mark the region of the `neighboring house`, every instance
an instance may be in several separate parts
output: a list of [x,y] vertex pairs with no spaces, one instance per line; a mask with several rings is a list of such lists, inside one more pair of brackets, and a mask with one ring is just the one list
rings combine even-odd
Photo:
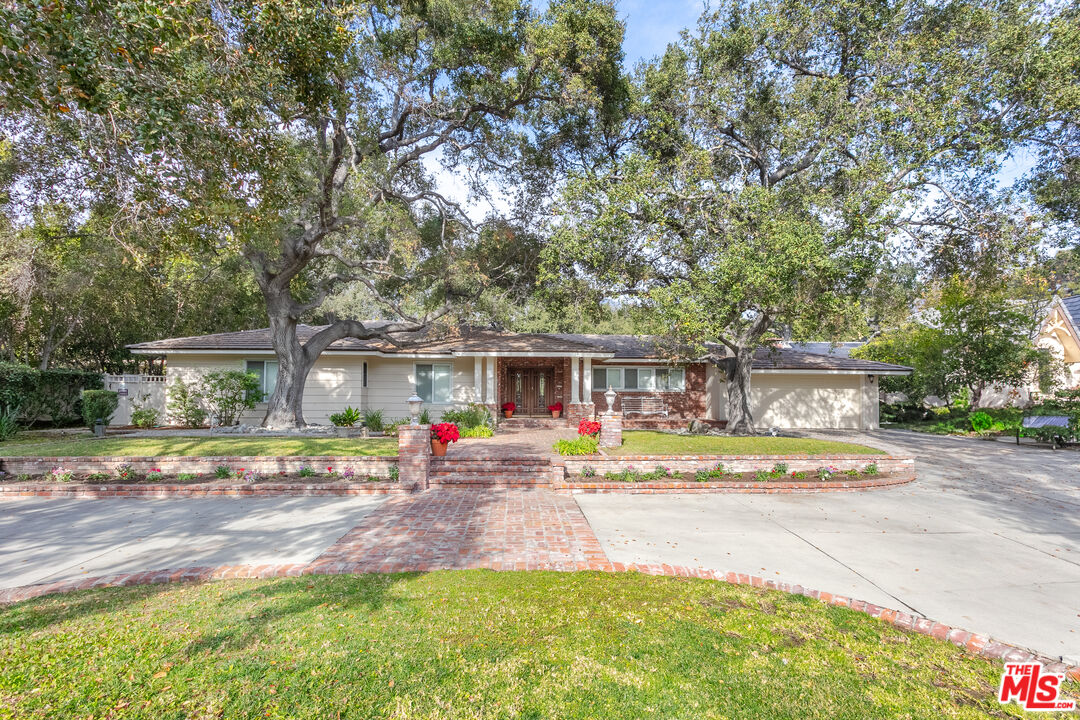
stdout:
[[[563,419],[570,425],[607,409],[604,393],[609,386],[617,392],[616,409],[623,410],[628,427],[684,427],[691,420],[724,421],[727,389],[721,371],[701,361],[670,365],[648,336],[529,334],[472,329],[453,337],[426,340],[419,337],[400,347],[381,341],[346,339],[334,343],[318,360],[307,379],[303,411],[308,422],[322,423],[346,406],[382,410],[386,419],[408,416],[406,399],[415,393],[422,397],[435,420],[442,411],[476,401],[496,410],[508,400],[518,406],[514,417],[550,416],[546,407],[558,401],[564,405]],[[754,362],[751,411],[760,427],[872,429],[878,427],[878,376],[910,373],[910,368],[841,356],[780,348],[759,350]],[[195,380],[202,372],[222,368],[246,369],[259,377],[264,398],[273,391],[278,371],[268,329],[145,342],[130,346],[133,353],[165,357],[169,385],[176,379]],[[241,421],[259,424],[266,410],[262,402]],[[321,328],[300,325],[298,335],[302,343]]]
[[1056,299],[1043,324],[1036,342],[1038,346],[1046,348],[1064,363],[1065,370],[1064,375],[1065,387],[1071,389],[1080,388],[1080,295]]

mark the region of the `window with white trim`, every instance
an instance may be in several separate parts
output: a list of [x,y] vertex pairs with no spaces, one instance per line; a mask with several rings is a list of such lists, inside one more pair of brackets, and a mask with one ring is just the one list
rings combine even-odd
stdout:
[[616,390],[633,391],[685,392],[685,368],[628,366],[624,367],[593,367],[593,387],[601,391],[606,390],[609,386]]
[[452,364],[415,364],[415,393],[427,403],[438,404],[447,404],[452,402]]
[[258,378],[261,396],[255,399],[258,402],[266,402],[269,397],[275,390],[277,381],[279,365],[278,361],[248,360],[244,362],[246,372],[253,374]]

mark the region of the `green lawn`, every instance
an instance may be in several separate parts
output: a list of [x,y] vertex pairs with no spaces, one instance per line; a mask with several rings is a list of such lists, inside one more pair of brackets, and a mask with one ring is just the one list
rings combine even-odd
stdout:
[[1015,706],[999,706],[994,697],[1002,665],[967,655],[950,644],[899,630],[865,615],[797,596],[708,581],[649,577],[635,574],[442,572],[421,575],[343,576],[107,589],[36,599],[0,610],[0,717],[47,718],[694,718],[936,719],[1020,716]]
[[44,457],[61,456],[309,456],[335,455],[346,456],[397,455],[397,438],[388,438],[258,437],[182,437],[174,436],[129,438],[119,437],[96,438],[92,437],[57,440],[42,440],[37,437],[24,442],[21,435],[0,444],[0,456],[15,456],[24,455]]
[[635,455],[724,454],[839,454],[844,453],[867,454],[885,454],[880,450],[862,445],[826,440],[761,436],[751,437],[733,437],[698,435],[680,435],[651,431],[624,431],[622,447],[605,450],[610,454]]

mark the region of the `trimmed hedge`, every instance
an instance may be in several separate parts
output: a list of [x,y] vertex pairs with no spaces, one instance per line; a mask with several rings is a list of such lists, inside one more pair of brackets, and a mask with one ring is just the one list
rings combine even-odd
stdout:
[[79,422],[81,415],[81,392],[86,389],[100,389],[104,386],[101,373],[69,369],[59,369],[41,370],[15,363],[0,362],[0,406],[20,407],[22,417],[28,424],[40,419],[49,419],[56,425],[71,425]]

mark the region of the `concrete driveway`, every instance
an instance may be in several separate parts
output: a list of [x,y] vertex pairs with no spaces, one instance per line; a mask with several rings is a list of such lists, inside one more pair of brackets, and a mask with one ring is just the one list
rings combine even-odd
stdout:
[[0,588],[126,572],[201,566],[309,563],[387,499],[384,495],[346,498],[308,497],[67,500],[49,499],[20,499],[0,502]]
[[918,481],[898,488],[855,493],[795,495],[579,495],[577,499],[610,559],[617,562],[664,563],[754,574],[916,613],[1080,665],[1080,452],[886,430],[867,434],[846,434],[843,438],[917,456]]

